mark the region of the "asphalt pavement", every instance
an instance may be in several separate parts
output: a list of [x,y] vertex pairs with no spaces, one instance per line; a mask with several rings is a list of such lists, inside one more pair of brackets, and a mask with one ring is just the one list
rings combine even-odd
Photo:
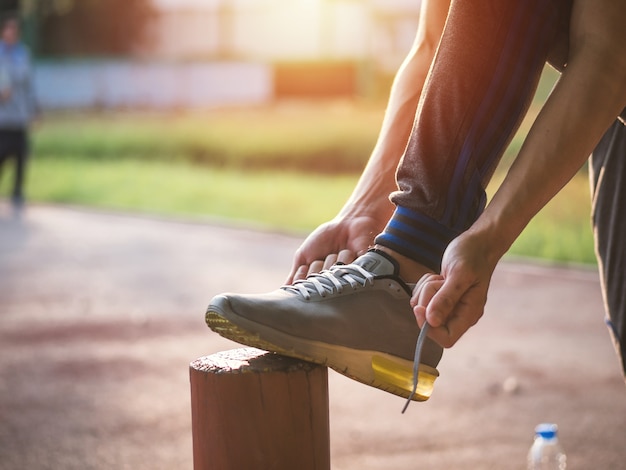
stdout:
[[[0,469],[192,469],[192,454],[188,364],[196,358],[239,346],[212,333],[204,324],[204,310],[212,296],[225,291],[264,292],[280,286],[287,272],[291,256],[302,238],[211,220],[196,222],[49,205],[29,205],[20,218],[13,217],[7,203],[0,200]],[[606,326],[598,275],[594,269],[550,266],[538,263],[506,261],[495,272],[485,317],[453,348],[445,352],[433,397],[425,403],[413,403],[404,415],[400,414],[404,400],[329,372],[332,469],[336,470],[436,469],[523,469],[536,423],[557,422],[570,469],[626,469],[626,389]]]

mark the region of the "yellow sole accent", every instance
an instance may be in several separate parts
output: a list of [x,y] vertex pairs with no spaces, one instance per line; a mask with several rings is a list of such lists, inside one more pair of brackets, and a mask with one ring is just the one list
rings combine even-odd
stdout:
[[[372,368],[374,372],[374,377],[381,382],[390,384],[405,391],[410,394],[413,388],[413,371],[411,366],[407,366],[408,363],[401,363],[386,356],[376,355],[372,357]],[[433,391],[435,379],[437,378],[438,374],[436,370],[421,363],[418,375],[418,383],[416,393],[413,400],[420,401],[425,401],[430,397]]]

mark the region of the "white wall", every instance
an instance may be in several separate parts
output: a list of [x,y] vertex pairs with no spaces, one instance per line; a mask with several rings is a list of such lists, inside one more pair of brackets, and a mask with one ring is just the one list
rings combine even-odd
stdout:
[[273,98],[273,79],[271,67],[264,64],[231,62],[195,63],[142,62],[120,61],[61,61],[57,62],[40,62],[35,65],[35,87],[40,105],[45,109],[97,107],[190,108],[206,108],[224,106],[265,104]]

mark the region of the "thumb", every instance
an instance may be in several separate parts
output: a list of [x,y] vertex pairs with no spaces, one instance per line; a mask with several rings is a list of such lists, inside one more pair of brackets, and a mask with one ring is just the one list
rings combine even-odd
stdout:
[[463,296],[472,285],[468,280],[463,280],[453,274],[444,280],[443,284],[436,294],[432,298],[426,309],[426,320],[434,327],[439,327],[445,325],[459,303]]

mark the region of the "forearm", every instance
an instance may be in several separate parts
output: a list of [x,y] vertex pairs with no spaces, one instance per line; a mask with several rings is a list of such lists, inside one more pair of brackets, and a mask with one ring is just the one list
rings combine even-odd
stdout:
[[353,213],[374,212],[386,221],[394,208],[388,200],[388,195],[396,189],[395,174],[397,166],[405,150],[412,128],[420,96],[446,20],[449,2],[440,0],[430,1],[425,0],[422,4],[419,29],[413,47],[397,73],[391,91],[387,107],[377,142],[366,167],[348,201],[339,215],[349,215]]
[[419,99],[428,69],[425,64],[431,62],[427,51],[416,51],[414,55],[407,57],[395,78],[381,129],[376,144],[368,162],[350,198],[341,212],[360,211],[364,209],[380,211],[387,217],[391,212],[392,206],[388,199],[388,195],[396,189],[395,176],[396,169],[405,149],[412,127]]
[[562,76],[531,129],[517,158],[492,201],[470,231],[487,236],[491,260],[494,264],[508,249],[536,213],[573,177],[583,164],[604,132],[626,104],[626,67],[620,57],[597,54],[583,54],[570,62]]

